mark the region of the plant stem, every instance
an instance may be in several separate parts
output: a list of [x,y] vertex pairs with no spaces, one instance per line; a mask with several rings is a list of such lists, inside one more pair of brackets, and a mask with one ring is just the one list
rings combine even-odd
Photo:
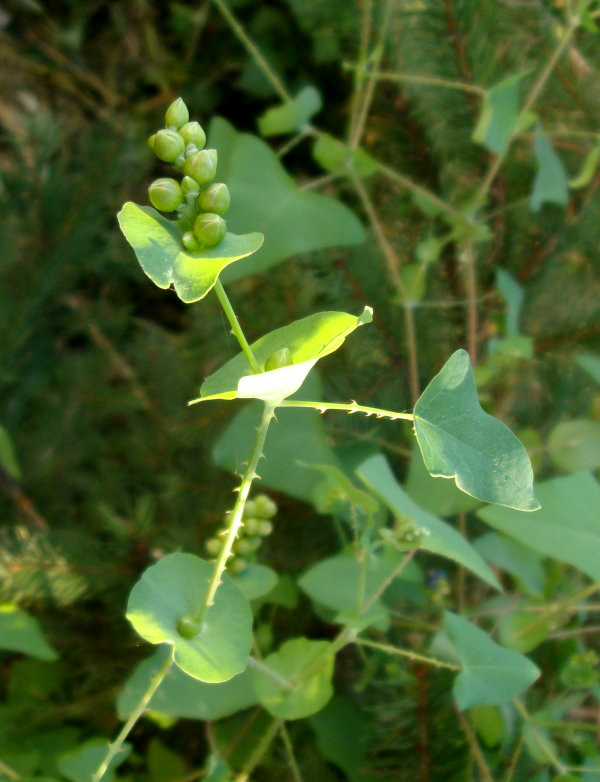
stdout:
[[18,780],[22,778],[21,775],[5,763],[0,760],[0,774],[2,774],[11,780]]
[[294,684],[287,679],[283,677],[275,671],[267,666],[259,660],[251,656],[248,660],[248,666],[256,671],[260,674],[270,679],[283,689],[287,691],[292,691],[295,689]]
[[262,371],[257,361],[245,336],[229,299],[221,282],[217,279],[214,288],[217,296],[227,318],[232,328],[233,333],[237,339],[244,354],[254,373],[258,374]]
[[281,724],[280,730],[287,754],[290,768],[294,782],[303,782],[302,777],[295,756],[294,750],[285,724],[283,721]]
[[243,27],[231,11],[223,0],[212,0],[238,39],[246,49],[262,72],[275,91],[281,98],[285,102],[290,102],[292,99],[283,83],[270,64],[266,60],[257,46],[247,34]]
[[354,86],[351,98],[350,119],[347,132],[347,142],[349,146],[354,133],[359,109],[363,83],[365,78],[368,53],[368,48],[371,34],[372,20],[372,0],[362,0],[362,12],[358,61],[355,67]]
[[282,724],[282,720],[274,719],[268,729],[266,730],[256,748],[245,764],[243,770],[235,778],[235,782],[248,782],[250,775],[260,762],[262,758]]
[[[428,85],[435,86],[483,95],[486,92],[484,88],[469,83],[446,79],[433,76],[391,72],[369,69],[369,75],[379,81],[395,81]],[[351,64],[344,64],[345,69],[354,70],[357,68]]]
[[540,746],[545,753],[549,760],[556,770],[558,774],[564,774],[567,772],[567,768],[556,756],[553,751],[544,738],[537,730],[531,716],[522,702],[519,698],[513,698],[513,702],[517,710],[525,722],[531,723],[532,730]]
[[109,744],[109,748],[107,754],[95,773],[91,776],[91,782],[99,782],[107,771],[110,764],[114,757],[120,752],[127,737],[146,709],[156,691],[165,678],[173,663],[174,648],[172,648],[168,656],[163,664],[157,672],[151,677],[149,685],[139,702],[137,707],[130,715],[128,719],[114,741]]
[[473,729],[461,711],[455,706],[454,710],[469,744],[473,758],[474,758],[482,778],[483,782],[494,782],[493,776],[482,752]]
[[323,413],[329,410],[339,410],[348,412],[349,414],[356,413],[363,413],[368,416],[375,415],[379,418],[384,418],[409,420],[413,421],[414,417],[412,413],[404,413],[386,410],[373,407],[358,405],[355,401],[349,404],[341,403],[333,403],[316,401],[284,400],[278,404],[281,407],[295,407],[316,409]]
[[516,769],[518,760],[522,751],[523,745],[523,737],[521,734],[518,739],[515,747],[510,759],[509,765],[506,772],[505,776],[501,782],[512,782],[513,777]]
[[467,307],[467,346],[473,366],[477,363],[478,343],[478,333],[477,278],[475,254],[472,241],[467,241],[463,246],[459,253],[459,259],[464,271],[468,306]]
[[397,655],[405,657],[416,662],[420,662],[440,668],[456,671],[462,670],[461,666],[443,661],[416,653],[410,650],[402,649],[386,644],[384,644],[362,638],[357,638],[355,643],[382,651],[392,655]]
[[362,612],[366,612],[383,594],[392,581],[398,576],[412,559],[416,553],[416,549],[407,552],[405,556],[392,572],[389,575],[379,586],[371,596],[363,607]]
[[257,430],[257,436],[240,485],[236,502],[231,514],[224,542],[220,553],[215,563],[214,572],[209,585],[203,605],[195,618],[198,622],[202,621],[206,609],[213,604],[215,594],[221,582],[221,578],[226,568],[227,559],[231,556],[233,544],[243,523],[242,517],[247,498],[253,481],[257,476],[256,471],[257,465],[263,453],[263,449],[269,425],[275,414],[275,407],[269,403],[265,403],[261,422]]
[[429,201],[433,204],[441,211],[464,222],[465,218],[461,212],[434,193],[406,176],[396,171],[383,163],[376,160],[379,172],[405,189],[416,194],[421,195],[424,199]]

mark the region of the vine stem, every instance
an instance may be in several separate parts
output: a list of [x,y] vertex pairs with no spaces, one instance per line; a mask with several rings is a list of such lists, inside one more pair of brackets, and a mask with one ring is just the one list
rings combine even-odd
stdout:
[[[485,89],[479,86],[473,84],[426,75],[398,73],[391,71],[382,71],[370,69],[369,73],[371,77],[379,81],[392,81],[422,84],[473,93],[480,95],[485,94]],[[358,67],[350,63],[344,63],[344,68],[348,70],[356,70]]]
[[227,318],[232,328],[233,333],[237,339],[244,354],[254,373],[258,375],[262,371],[258,363],[244,334],[234,310],[222,284],[218,278],[214,287],[217,296]]
[[316,409],[323,414],[328,410],[339,410],[348,412],[350,414],[357,413],[362,413],[368,416],[375,415],[379,418],[384,418],[410,420],[414,420],[414,415],[411,413],[405,413],[386,410],[378,408],[360,405],[354,401],[351,403],[333,403],[316,401],[284,400],[279,403],[279,407],[294,407]]
[[552,749],[544,738],[537,729],[530,715],[522,701],[518,698],[513,698],[513,703],[516,709],[524,721],[531,724],[532,730],[540,746],[559,775],[567,773],[567,768],[554,753]]
[[265,402],[262,418],[257,431],[256,439],[239,487],[237,500],[231,513],[229,523],[221,551],[215,563],[214,572],[209,585],[203,605],[195,619],[201,622],[207,608],[213,604],[215,595],[226,567],[227,560],[231,555],[234,542],[243,523],[242,515],[253,480],[257,477],[256,470],[259,461],[263,454],[263,449],[268,429],[275,414],[275,405]]
[[256,671],[260,674],[270,679],[283,689],[287,691],[292,691],[296,688],[293,683],[276,672],[254,657],[250,657],[248,660],[248,666]]
[[469,744],[473,758],[474,758],[482,778],[483,782],[495,782],[488,764],[478,742],[474,731],[462,712],[454,704],[454,710]]
[[168,673],[173,663],[174,648],[172,648],[170,653],[163,664],[157,672],[151,677],[149,686],[141,698],[136,708],[131,714],[114,741],[109,744],[108,752],[96,771],[91,778],[91,782],[99,782],[105,774],[111,762],[120,751],[127,737],[137,722],[142,716],[156,691]]
[[283,723],[281,719],[275,719],[263,735],[255,750],[249,758],[241,772],[235,778],[235,782],[248,782],[250,775],[259,763]]
[[301,773],[297,763],[293,746],[284,721],[281,724],[280,730],[283,741],[288,757],[288,761],[294,782],[303,782]]
[[435,667],[458,671],[462,670],[461,666],[416,653],[412,651],[381,643],[361,638],[357,638],[355,642],[356,644],[376,649],[392,655],[396,655],[408,658],[416,662],[421,662]]

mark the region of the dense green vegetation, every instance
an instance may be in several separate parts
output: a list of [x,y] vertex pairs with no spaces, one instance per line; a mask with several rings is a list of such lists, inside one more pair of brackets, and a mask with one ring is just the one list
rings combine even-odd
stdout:
[[[240,351],[213,290],[189,291],[185,274],[172,292],[157,289],[143,274],[115,219],[124,202],[148,203],[147,186],[172,172],[147,149],[146,137],[164,125],[164,110],[181,94],[219,156],[217,179],[231,190],[228,231],[265,234],[264,247],[218,271],[249,342],[287,325],[285,346],[308,340],[306,326],[289,325],[323,310],[339,313],[313,327],[340,348],[310,353],[319,363],[293,399],[329,401],[327,414],[282,405],[270,429],[240,538],[228,568],[253,604],[253,636],[243,628],[245,611],[232,581],[216,592],[239,624],[221,626],[223,670],[239,644],[252,644],[252,664],[223,676],[180,657],[127,739],[115,778],[127,780],[513,780],[600,780],[597,596],[600,583],[600,355],[599,174],[598,3],[581,0],[528,3],[457,0],[305,0],[40,4],[14,0],[0,16],[1,221],[0,226],[0,604],[0,779],[90,780],[170,648],[154,649],[140,615],[145,571],[173,585],[184,571],[205,578],[197,557],[214,558],[259,424],[261,403],[243,401],[217,370]],[[482,456],[467,457],[459,442],[470,428],[512,463],[503,486]],[[480,409],[463,347],[470,353],[482,409],[508,425],[528,450],[536,479],[534,500],[524,450]],[[271,335],[260,361],[300,361]],[[363,407],[414,414],[420,455],[410,423],[360,413]],[[468,495],[425,469],[456,477]],[[457,406],[461,423],[451,425],[444,404]],[[307,676],[289,696],[285,681]],[[198,395],[223,398],[188,407]],[[466,377],[458,393],[449,377]]]

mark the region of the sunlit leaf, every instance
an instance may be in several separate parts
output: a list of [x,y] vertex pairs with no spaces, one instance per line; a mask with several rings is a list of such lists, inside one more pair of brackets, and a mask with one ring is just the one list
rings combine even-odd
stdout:
[[320,110],[322,103],[320,94],[314,86],[306,86],[293,99],[280,105],[268,109],[258,120],[259,133],[264,136],[271,136],[293,132],[301,129],[310,118]]
[[326,133],[319,133],[313,146],[312,153],[315,160],[321,165],[323,169],[331,173],[345,174],[351,171],[360,177],[369,177],[379,169],[379,164],[360,147],[351,147]]

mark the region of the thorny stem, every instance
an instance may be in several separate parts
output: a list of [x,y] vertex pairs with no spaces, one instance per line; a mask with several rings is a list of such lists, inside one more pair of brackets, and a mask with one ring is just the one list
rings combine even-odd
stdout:
[[255,750],[251,755],[245,764],[243,770],[235,778],[235,782],[248,782],[251,774],[259,763],[266,752],[269,746],[283,723],[281,719],[274,719],[263,735]]
[[161,667],[151,678],[147,689],[142,696],[136,708],[130,715],[128,719],[114,741],[109,744],[109,748],[105,757],[95,773],[91,776],[91,782],[99,782],[105,774],[113,758],[120,752],[127,737],[137,722],[142,716],[156,691],[168,673],[173,663],[173,659],[174,649],[171,649],[170,653]]
[[269,425],[275,414],[275,407],[269,403],[265,403],[261,422],[257,430],[256,440],[241,481],[236,502],[231,513],[227,530],[221,551],[215,563],[214,572],[209,585],[204,602],[195,620],[201,622],[205,612],[213,603],[215,595],[226,567],[227,560],[231,555],[233,544],[243,523],[242,518],[244,508],[253,480],[257,477],[256,470],[259,461],[263,453],[263,449]]
[[414,420],[414,414],[391,411],[373,407],[358,405],[355,401],[349,404],[341,403],[333,403],[316,401],[284,400],[279,403],[279,407],[294,407],[316,409],[323,414],[328,410],[339,410],[348,412],[349,414],[358,413],[362,413],[368,416],[375,415],[379,418],[384,418],[410,420]]
[[[485,93],[485,89],[476,85],[432,76],[381,71],[370,69],[369,75],[379,81],[395,81],[428,85],[435,86],[483,95]],[[344,69],[355,70],[356,66],[345,62]]]
[[390,645],[377,642],[362,638],[357,638],[355,643],[382,651],[392,655],[396,655],[408,658],[416,662],[421,662],[435,667],[458,671],[462,670],[461,666],[416,653],[410,650],[400,648]]
[[257,361],[245,336],[232,306],[221,282],[217,279],[214,288],[217,296],[227,318],[232,328],[233,333],[237,339],[244,354],[253,372],[258,375],[262,371]]
[[280,78],[264,57],[259,49],[247,34],[242,26],[223,0],[212,0],[238,39],[254,59],[256,63],[274,89],[284,102],[290,102],[292,99]]

